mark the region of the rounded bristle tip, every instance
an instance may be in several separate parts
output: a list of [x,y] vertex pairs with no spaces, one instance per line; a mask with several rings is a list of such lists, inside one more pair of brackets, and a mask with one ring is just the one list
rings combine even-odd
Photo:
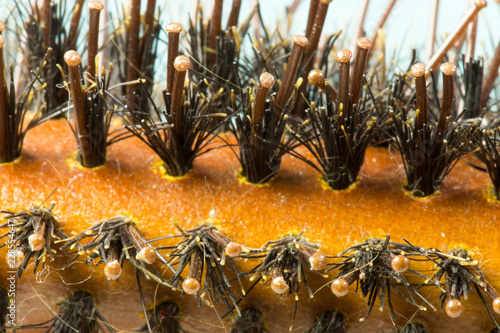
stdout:
[[76,51],[72,50],[68,51],[67,51],[64,56],[64,59],[68,66],[72,67],[76,67],[80,65],[82,60],[80,55]]
[[166,29],[167,33],[180,33],[183,29],[182,25],[178,23],[171,23],[167,25]]

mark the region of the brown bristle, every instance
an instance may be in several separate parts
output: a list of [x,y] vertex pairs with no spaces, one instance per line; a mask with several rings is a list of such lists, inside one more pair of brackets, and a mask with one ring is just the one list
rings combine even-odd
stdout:
[[217,47],[217,39],[221,34],[221,29],[222,31],[221,24],[223,4],[223,0],[215,0],[213,8],[210,22],[209,43],[210,49],[211,47],[213,51],[209,55],[209,64],[214,65],[216,61],[217,57],[215,51]]
[[84,97],[81,84],[79,66],[81,63],[81,56],[75,51],[69,51],[65,53],[64,59],[68,66],[69,70],[70,83],[74,109],[76,130],[80,156],[80,161],[83,166],[88,167],[92,167],[92,155],[88,124],[89,118],[85,110],[84,103]]
[[311,0],[310,3],[308,18],[307,24],[306,27],[306,32],[305,36],[308,38],[309,38],[312,30],[317,11],[318,6],[319,4],[319,0]]
[[339,62],[339,85],[337,99],[337,112],[339,116],[338,122],[341,127],[344,123],[344,119],[346,116],[349,108],[349,104],[350,66],[350,62],[352,55],[351,51],[347,49],[342,49],[337,54],[337,59]]
[[426,70],[425,65],[421,63],[417,63],[411,67],[411,71],[412,75],[416,78],[415,85],[416,83],[416,106],[419,111],[416,116],[415,125],[415,131],[416,133],[422,129],[427,123],[427,91],[425,74]]
[[441,112],[439,118],[436,132],[435,136],[435,140],[440,141],[444,135],[446,124],[448,121],[448,117],[452,114],[454,89],[454,81],[453,77],[456,71],[456,66],[448,62],[441,65],[440,69],[443,75],[443,94],[441,108]]
[[175,59],[174,64],[175,71],[173,81],[172,89],[171,108],[170,112],[173,120],[174,130],[175,136],[180,140],[182,134],[181,127],[182,118],[183,90],[185,81],[186,73],[189,68],[191,63],[188,57],[184,56],[179,56]]
[[354,62],[354,67],[352,76],[351,93],[351,104],[358,104],[361,93],[363,82],[363,78],[368,57],[368,53],[373,43],[367,38],[362,37],[357,39],[356,46],[357,44],[356,51]]
[[192,261],[191,259],[189,270],[186,279],[182,282],[182,287],[185,293],[193,295],[197,293],[200,289],[201,285],[200,283],[202,274],[203,266],[202,257],[200,251],[196,251],[192,256]]
[[[127,56],[128,60],[127,67],[127,72],[126,81],[133,81],[139,79],[139,73],[137,69],[140,62],[140,45],[139,41],[140,21],[141,16],[140,14],[141,0],[132,0],[130,10],[130,21],[128,33],[128,41]],[[130,109],[134,109],[134,103],[137,99],[134,93],[135,89],[136,89],[134,85],[127,85],[126,90],[126,97],[131,100],[127,102]]]
[[[265,102],[269,88],[273,86],[275,82],[274,76],[269,73],[265,72],[260,75],[260,82],[261,86],[258,90],[257,95],[255,100],[255,104],[254,113],[252,121],[257,132],[262,125],[262,120],[264,113]],[[258,136],[254,138],[258,141]]]
[[[315,55],[318,49],[319,43],[328,11],[330,1],[321,1],[317,5],[316,14],[309,32],[309,26],[306,33],[308,40],[308,44],[304,51],[302,70],[299,74],[303,80],[306,80],[310,70],[313,68],[315,61]],[[295,106],[293,113],[298,116],[301,116],[305,107],[305,98],[299,98]],[[306,85],[301,85],[299,88],[298,95],[301,96],[305,93]],[[311,3],[311,8],[315,4]]]
[[296,35],[292,38],[294,42],[291,53],[282,82],[281,86],[276,97],[276,101],[275,104],[277,108],[277,111],[281,113],[284,109],[294,82],[293,81],[297,71],[299,64],[304,48],[308,45],[309,41],[305,36],[300,35]]
[[51,0],[44,0],[41,9],[41,25],[43,29],[45,47],[50,47],[51,21]]
[[227,27],[229,29],[234,26],[237,26],[239,17],[239,15],[241,8],[241,0],[233,0],[232,7],[228,21]]
[[[88,3],[89,13],[89,28],[88,51],[87,71],[88,73],[87,77],[88,81],[88,86],[92,86],[91,85],[90,81],[96,81],[96,62],[95,60],[98,52],[99,34],[100,13],[104,8],[103,4],[98,1],[92,1]],[[94,91],[95,89],[98,87],[94,87]]]
[[83,8],[84,0],[76,0],[71,21],[69,33],[68,38],[70,42],[70,49],[76,49],[77,44],[76,46],[77,41],[79,24],[80,23],[81,15]]
[[183,28],[181,24],[177,23],[171,23],[167,25],[166,30],[168,34],[168,46],[167,69],[167,84],[166,89],[167,93],[172,93],[173,84],[175,71],[174,62],[178,55],[179,43],[180,32],[182,32]]
[[[156,4],[156,0],[148,0],[145,15],[145,27],[149,32],[152,30],[154,23],[154,16]],[[146,35],[149,33],[144,33]]]

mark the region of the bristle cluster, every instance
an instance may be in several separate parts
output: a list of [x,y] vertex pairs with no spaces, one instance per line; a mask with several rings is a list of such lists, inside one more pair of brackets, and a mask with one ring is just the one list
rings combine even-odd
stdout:
[[[199,226],[201,227],[185,231],[179,228],[182,234],[178,237],[182,238],[176,246],[164,247],[159,247],[158,250],[167,249],[171,251],[166,255],[169,266],[173,272],[173,276],[168,280],[168,284],[175,288],[181,289],[187,294],[195,296],[200,305],[202,301],[210,305],[222,302],[231,313],[235,308],[239,314],[238,301],[245,295],[236,294],[228,277],[231,272],[240,275],[234,260],[239,257],[241,252],[241,245],[231,241],[228,237],[221,233],[214,226]],[[181,275],[187,268],[188,272],[184,279]]]
[[146,324],[142,327],[137,330],[137,332],[150,332],[175,333],[181,332],[180,311],[180,307],[176,303],[165,301],[155,306],[150,315]]
[[[356,283],[360,289],[363,297],[367,299],[368,310],[366,314],[360,321],[367,320],[378,298],[380,302],[380,309],[383,310],[387,300],[392,318],[396,321],[396,313],[390,300],[392,291],[396,292],[406,301],[418,309],[426,309],[416,301],[427,303],[429,307],[434,308],[432,304],[427,300],[421,291],[416,288],[407,280],[407,276],[402,274],[407,271],[416,277],[425,279],[425,276],[410,269],[410,259],[416,260],[425,259],[430,260],[424,249],[408,244],[390,242],[389,234],[386,239],[372,239],[344,250],[339,256],[343,261],[335,264],[326,271],[337,268],[340,270],[337,276],[331,283],[331,291],[338,297],[347,296],[349,285]],[[405,295],[395,285],[395,281],[404,286]]]
[[326,311],[320,315],[314,324],[306,330],[305,329],[304,333],[316,333],[327,332],[346,333],[348,332],[347,325],[347,319],[345,315],[337,311]]
[[[43,67],[39,78],[41,83],[46,85],[43,94],[46,107],[42,110],[44,114],[50,114],[61,117],[62,113],[57,113],[69,99],[66,89],[60,89],[65,80],[60,68],[64,63],[64,55],[69,50],[75,50],[81,41],[79,32],[81,28],[80,23],[83,10],[83,0],[77,0],[70,5],[63,1],[56,2],[50,1],[37,2],[31,6],[16,6],[17,14],[22,18],[22,26],[15,30],[20,49],[25,50],[23,65],[24,77],[29,78],[31,72],[38,72],[38,68]],[[50,56],[45,58],[45,54],[50,51]],[[27,84],[28,80],[22,83]]]
[[46,322],[32,325],[16,327],[13,329],[37,329],[47,333],[70,333],[76,330],[79,332],[96,333],[114,332],[114,330],[103,317],[97,309],[95,305],[95,299],[90,293],[83,291],[75,291],[61,302],[59,311],[55,317]]
[[358,174],[364,159],[365,152],[379,128],[373,115],[373,108],[366,108],[365,102],[360,105],[359,100],[362,90],[362,84],[368,51],[365,47],[370,44],[368,40],[361,40],[356,53],[354,71],[352,78],[352,83],[350,87],[350,62],[352,55],[351,51],[347,49],[342,50],[337,53],[337,58],[339,62],[339,78],[338,91],[326,84],[323,73],[319,70],[314,70],[309,73],[309,82],[326,93],[326,106],[318,106],[312,103],[310,109],[306,111],[306,121],[295,123],[292,128],[294,137],[312,153],[318,163],[316,164],[295,151],[294,154],[320,172],[323,181],[331,188],[335,190],[342,190],[347,188],[357,181]]
[[[416,108],[414,112],[414,119],[410,118],[412,105],[397,105],[402,111],[396,114],[393,110],[389,110],[393,130],[395,134],[394,142],[401,154],[405,167],[407,177],[406,188],[416,196],[421,197],[429,196],[438,190],[443,180],[453,167],[458,159],[470,151],[467,144],[468,136],[474,132],[477,127],[477,123],[459,123],[453,112],[453,97],[455,66],[450,63],[445,63],[440,66],[443,78],[443,91],[440,110],[434,109],[439,107],[428,103],[425,68],[422,64],[416,64],[412,66],[412,73],[416,74]],[[438,114],[438,121],[431,120],[431,114]],[[435,96],[430,96],[435,100]]]
[[[468,300],[468,294],[475,290],[488,311],[491,318],[498,329],[500,327],[490,309],[491,304],[495,313],[498,313],[499,294],[488,282],[479,266],[477,261],[473,260],[467,250],[456,248],[447,254],[431,248],[428,252],[435,260],[438,271],[428,280],[433,280],[439,285],[441,280],[445,280],[440,297],[441,303],[441,308],[444,308],[448,316],[454,318],[460,317],[465,308],[460,299]],[[484,297],[488,298],[490,306]]]
[[[271,289],[277,294],[287,296],[293,294],[297,303],[299,298],[299,292],[304,286],[310,297],[314,297],[312,291],[308,285],[305,272],[311,271],[319,275],[326,267],[326,258],[319,250],[320,245],[309,242],[302,238],[300,234],[286,236],[276,241],[271,241],[267,243],[258,251],[253,251],[243,257],[254,258],[263,257],[263,261],[247,273],[251,281],[255,280],[270,284]],[[296,307],[292,321],[292,326],[296,311]]]
[[[14,70],[12,65],[10,69],[10,82],[7,81],[7,73],[4,55],[4,50],[5,40],[0,31],[0,164],[5,163],[13,162],[21,156],[24,138],[27,132],[47,119],[42,113],[45,109],[45,105],[38,109],[30,119],[26,121],[28,111],[34,106],[31,103],[33,99],[44,87],[36,90],[35,85],[40,78],[41,74],[44,69],[43,65],[33,72],[33,78],[27,82],[23,82],[19,86],[20,81],[15,82],[14,77]],[[22,97],[16,96],[16,87],[21,87]],[[0,30],[5,30],[5,25],[0,22]],[[47,59],[52,50],[49,50],[43,59]]]
[[[55,203],[48,207],[33,205],[29,210],[16,213],[11,211],[2,211],[2,218],[5,222],[0,225],[0,228],[6,228],[13,231],[10,241],[15,247],[9,249],[7,256],[7,262],[12,269],[17,271],[18,277],[21,277],[23,273],[27,268],[29,263],[33,261],[35,274],[41,264],[44,269],[47,256],[50,260],[54,260],[54,242],[68,238],[64,233],[59,230],[59,224],[52,212],[55,206]],[[7,243],[3,243],[0,247],[7,245]]]
[[270,331],[266,329],[264,322],[264,317],[261,311],[253,307],[249,307],[242,310],[241,315],[236,318],[232,326],[231,333],[270,333]]
[[[118,216],[112,219],[98,223],[87,230],[73,237],[67,239],[61,250],[77,248],[78,252],[71,262],[75,260],[83,253],[90,253],[86,262],[88,264],[98,259],[97,265],[105,263],[104,272],[107,278],[111,280],[117,280],[121,277],[123,264],[126,258],[138,271],[143,273],[148,279],[151,275],[150,270],[157,273],[152,265],[157,259],[156,251],[142,238],[131,219],[124,216]],[[82,240],[91,238],[90,244],[81,244]]]

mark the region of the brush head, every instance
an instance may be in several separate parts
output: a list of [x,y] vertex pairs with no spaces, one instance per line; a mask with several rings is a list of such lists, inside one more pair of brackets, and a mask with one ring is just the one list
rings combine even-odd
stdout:
[[273,75],[269,73],[265,72],[266,73],[262,73],[260,77],[260,82],[261,86],[267,89],[271,88],[274,84],[275,83],[275,79]]
[[99,1],[92,1],[88,3],[88,9],[91,10],[96,10],[100,11],[104,9],[104,5]]
[[324,74],[321,70],[317,69],[316,69],[309,71],[308,80],[309,84],[317,88],[323,86],[325,83],[325,78]]
[[116,280],[120,278],[122,272],[122,268],[118,260],[113,260],[105,265],[104,272],[104,273],[109,280]]
[[294,43],[302,47],[306,47],[309,43],[309,42],[308,38],[302,35],[295,35],[293,38]]
[[184,56],[179,56],[175,59],[174,63],[174,67],[177,71],[184,72],[188,70],[191,64],[190,60],[188,57]]
[[80,55],[76,51],[70,50],[65,53],[64,58],[65,61],[69,67],[76,67],[80,65],[82,60]]
[[363,37],[359,38],[358,38],[357,42],[356,42],[358,46],[359,47],[367,50],[371,48],[372,46],[372,41],[370,39]]
[[183,28],[181,24],[177,23],[171,23],[167,25],[166,30],[168,34],[173,33],[177,34],[181,32],[182,32]]
[[453,76],[456,72],[456,66],[453,64],[449,62],[448,62],[441,64],[440,69],[443,74],[447,76]]
[[426,71],[425,65],[422,63],[416,63],[418,64],[414,64],[411,68],[411,72],[414,77],[418,78],[424,76]]
[[352,57],[352,53],[350,50],[346,49],[341,49],[337,54],[337,58],[340,63],[349,63]]

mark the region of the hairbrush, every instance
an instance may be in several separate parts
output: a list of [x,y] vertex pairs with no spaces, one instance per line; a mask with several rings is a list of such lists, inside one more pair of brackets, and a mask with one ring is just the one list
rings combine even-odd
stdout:
[[437,332],[446,331],[489,332],[500,328],[498,233],[499,152],[496,81],[500,45],[491,56],[477,57],[475,36],[486,1],[470,1],[460,22],[443,40],[434,32],[439,10],[433,0],[426,56],[414,49],[408,59],[387,56],[383,28],[398,1],[389,0],[372,31],[365,23],[370,1],[362,1],[353,37],[326,29],[328,17],[335,17],[335,1],[307,0],[304,32],[290,36],[291,15],[301,15],[300,0],[291,4],[285,20],[274,27],[265,21],[262,4],[250,5],[244,1],[210,0],[210,8],[195,0],[188,26],[179,24],[187,19],[176,13],[174,22],[163,23],[163,13],[174,10],[170,2],[133,0],[114,9],[109,2],[70,0],[33,2],[17,0],[5,24],[0,24],[0,215],[5,262],[1,263],[0,285],[7,293],[0,298],[1,329],[49,332],[90,332],[123,331],[154,332]]

